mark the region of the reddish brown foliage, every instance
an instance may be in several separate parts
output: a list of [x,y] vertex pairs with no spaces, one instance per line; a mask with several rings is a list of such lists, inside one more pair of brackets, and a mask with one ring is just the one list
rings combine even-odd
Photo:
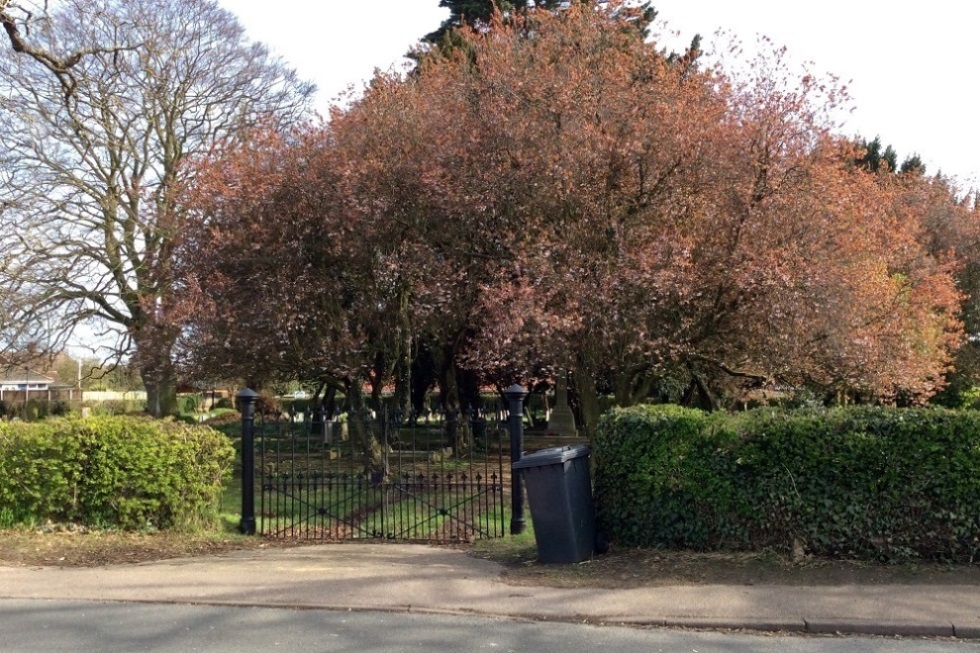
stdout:
[[333,114],[329,123],[286,138],[264,133],[235,155],[209,164],[192,199],[202,217],[188,257],[205,292],[195,351],[201,364],[213,366],[246,360],[270,375],[277,370],[352,374],[385,353],[405,356],[404,336],[491,375],[525,374],[540,362],[574,369],[581,394],[598,379],[610,380],[621,402],[631,401],[661,375],[697,376],[720,388],[729,383],[805,386],[878,398],[926,398],[938,389],[962,335],[953,254],[930,244],[933,214],[950,196],[930,193],[927,182],[890,183],[852,166],[854,152],[821,121],[823,103],[836,102],[836,90],[807,77],[794,86],[776,82],[778,52],[759,78],[746,83],[668,59],[607,11],[573,7],[556,15],[540,11],[481,33],[463,32],[465,48],[426,57],[408,80],[379,76],[362,100]]

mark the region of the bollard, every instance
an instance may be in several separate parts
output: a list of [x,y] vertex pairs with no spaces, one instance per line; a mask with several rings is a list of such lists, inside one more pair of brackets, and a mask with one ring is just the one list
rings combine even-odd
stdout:
[[[509,401],[510,440],[511,448],[511,464],[518,462],[523,456],[523,403],[528,393],[522,386],[515,384],[504,390],[504,395]],[[524,532],[526,525],[524,516],[523,493],[523,481],[520,474],[512,472],[512,516],[510,534],[519,534]]]
[[239,401],[242,418],[241,458],[242,470],[242,508],[239,529],[241,533],[248,535],[255,535],[256,529],[254,490],[255,485],[254,472],[254,414],[256,404],[259,394],[249,388],[245,388],[235,396]]

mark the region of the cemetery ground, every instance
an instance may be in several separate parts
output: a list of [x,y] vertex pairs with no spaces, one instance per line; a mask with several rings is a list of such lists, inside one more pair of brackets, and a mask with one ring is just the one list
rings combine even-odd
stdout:
[[[782,585],[807,586],[864,585],[949,585],[980,584],[980,565],[951,565],[932,563],[883,564],[810,558],[794,561],[771,552],[753,553],[716,553],[620,548],[613,546],[609,553],[578,564],[552,565],[538,563],[532,533],[461,545],[472,556],[495,560],[505,568],[500,580],[515,585],[579,588],[590,587],[616,589],[678,585]],[[89,530],[62,525],[0,530],[0,566],[25,567],[93,567],[132,564],[178,558],[216,555],[237,550],[311,546],[310,542],[239,535],[227,518],[221,531],[192,533],[157,532],[141,533]],[[312,546],[331,546],[327,543]]]

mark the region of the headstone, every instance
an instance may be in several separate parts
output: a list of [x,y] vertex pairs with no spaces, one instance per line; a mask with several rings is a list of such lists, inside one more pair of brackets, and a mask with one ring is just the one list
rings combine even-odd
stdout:
[[577,437],[577,432],[574,415],[568,405],[567,392],[567,385],[564,371],[562,370],[558,375],[556,383],[556,394],[554,407],[551,413],[547,429],[548,434],[571,437]]

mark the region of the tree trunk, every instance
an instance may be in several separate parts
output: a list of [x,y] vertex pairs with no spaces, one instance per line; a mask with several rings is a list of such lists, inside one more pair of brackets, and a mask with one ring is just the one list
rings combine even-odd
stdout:
[[613,379],[615,402],[615,406],[627,407],[633,404],[633,379],[632,374],[628,371],[621,371],[614,375],[614,381]]
[[403,290],[400,298],[397,357],[395,364],[395,391],[393,405],[393,409],[400,412],[402,421],[407,420],[412,410],[411,389],[412,373],[412,333],[409,310],[409,297],[408,292]]
[[655,379],[645,370],[628,369],[618,372],[614,377],[615,405],[619,407],[628,407],[648,398]]
[[468,411],[470,411],[481,404],[480,385],[480,377],[474,370],[457,370],[457,383],[460,405]]
[[376,357],[373,372],[370,376],[369,380],[371,387],[371,404],[375,411],[380,414],[382,410],[382,394],[385,376],[385,362],[383,353],[378,353]]
[[441,355],[436,357],[437,376],[440,393],[441,406],[446,416],[446,442],[448,447],[452,448],[454,454],[462,448],[463,434],[460,423],[462,418],[460,411],[459,391],[455,361],[455,348],[452,344],[442,348]]
[[373,428],[375,420],[370,420],[366,413],[359,379],[348,381],[345,390],[349,409],[348,418],[348,428],[349,436],[361,454],[365,471],[369,473],[380,472],[385,473],[385,464],[382,445],[379,441]]
[[574,382],[578,400],[580,423],[581,431],[591,442],[594,438],[600,413],[597,390],[595,380],[591,374],[584,370],[578,368],[572,371],[572,378]]
[[324,392],[321,402],[321,407],[322,405],[327,420],[332,420],[336,411],[336,399],[337,389],[334,385],[329,385]]
[[178,414],[177,393],[177,380],[175,371],[172,363],[169,359],[169,348],[164,348],[164,352],[138,352],[138,357],[140,361],[139,372],[145,388],[147,396],[146,410],[154,417],[158,418]]
[[422,415],[426,409],[426,397],[429,391],[438,382],[437,367],[431,346],[421,345],[417,347],[415,359],[411,362],[411,386],[410,393],[412,408],[416,415]]
[[715,411],[718,407],[716,400],[701,377],[696,373],[692,371],[692,379],[681,400],[681,406],[696,408],[707,411]]

